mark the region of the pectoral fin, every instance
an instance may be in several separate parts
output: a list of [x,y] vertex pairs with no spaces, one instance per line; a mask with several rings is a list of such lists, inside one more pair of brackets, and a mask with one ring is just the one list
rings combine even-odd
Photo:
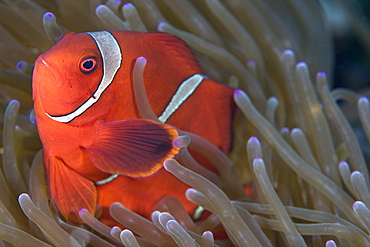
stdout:
[[95,166],[104,172],[123,175],[131,177],[146,177],[152,175],[161,168],[164,160],[173,157],[179,152],[178,148],[173,147],[172,142],[178,135],[177,130],[169,126],[145,119],[128,119],[116,121],[96,123],[96,136],[92,144],[85,147],[90,158]]

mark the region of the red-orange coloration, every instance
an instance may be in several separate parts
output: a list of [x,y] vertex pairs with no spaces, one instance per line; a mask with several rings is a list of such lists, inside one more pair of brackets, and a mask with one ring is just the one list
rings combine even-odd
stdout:
[[[122,61],[111,83],[104,91],[99,99],[81,114],[68,122],[59,122],[48,116],[62,116],[73,112],[93,96],[104,76],[103,66],[104,60],[95,40],[87,33],[76,34],[69,32],[52,48],[36,60],[33,76],[33,95],[37,126],[43,144],[44,160],[47,172],[51,196],[61,214],[68,220],[75,222],[81,222],[77,212],[82,208],[86,208],[94,215],[97,204],[103,208],[102,221],[110,226],[116,224],[109,216],[108,207],[115,201],[121,202],[124,206],[148,218],[156,203],[165,196],[173,196],[179,199],[189,213],[193,213],[197,206],[185,199],[185,190],[189,187],[163,169],[162,163],[165,159],[174,157],[180,151],[171,144],[178,135],[173,127],[200,135],[227,153],[231,145],[231,126],[235,108],[232,97],[233,89],[205,78],[196,89],[170,117],[165,125],[141,118],[136,105],[133,87],[133,68],[138,57],[144,57],[148,60],[144,73],[145,87],[151,107],[156,115],[160,116],[181,84],[187,79],[195,74],[203,73],[191,51],[183,41],[169,34],[155,32],[149,33],[141,33],[126,31],[110,31],[117,42],[122,56]],[[95,182],[105,179],[112,174],[120,174],[112,181],[99,186]],[[200,156],[193,152],[196,158],[202,163]],[[111,65],[105,61],[105,68]]]

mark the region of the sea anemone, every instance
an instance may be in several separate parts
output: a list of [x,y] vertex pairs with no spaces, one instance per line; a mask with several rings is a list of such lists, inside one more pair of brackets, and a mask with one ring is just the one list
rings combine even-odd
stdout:
[[[367,139],[370,140],[370,107],[368,99],[359,93],[346,89],[330,89],[334,81],[333,68],[332,25],[328,25],[328,17],[319,1],[307,0],[296,1],[284,0],[249,1],[245,0],[156,0],[85,0],[81,1],[63,0],[5,0],[0,2],[0,94],[2,137],[2,163],[0,175],[0,236],[1,246],[138,246],[259,246],[370,246],[370,211],[369,172],[359,140],[337,102],[344,101],[354,105]],[[193,221],[176,198],[164,198],[157,206],[150,219],[143,218],[118,203],[111,204],[110,214],[127,229],[105,226],[86,210],[82,209],[79,214],[86,224],[77,225],[63,220],[50,199],[42,158],[42,153],[32,110],[31,77],[34,59],[53,45],[61,34],[68,30],[76,32],[113,29],[168,32],[181,38],[191,47],[208,77],[236,88],[233,99],[241,110],[235,122],[233,150],[227,157],[219,150],[205,140],[190,133],[183,132],[173,143],[186,153],[180,165],[175,159],[167,159],[164,164],[165,169],[190,186],[186,193],[187,198],[209,211],[211,215],[203,220]],[[329,2],[354,24],[361,40],[368,40],[370,28],[349,8],[343,7],[346,1],[323,1],[326,9]],[[147,118],[156,119],[147,103],[140,78],[146,66],[138,61],[135,67],[138,103],[141,114]],[[197,150],[210,160],[219,171],[220,176],[208,173],[193,164],[187,147]],[[220,223],[227,234],[227,239],[213,238]],[[242,186],[253,186],[247,197]]]

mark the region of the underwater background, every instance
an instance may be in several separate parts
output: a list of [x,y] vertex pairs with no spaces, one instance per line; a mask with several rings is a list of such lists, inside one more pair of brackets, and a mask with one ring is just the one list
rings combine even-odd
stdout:
[[[259,1],[237,0],[80,0],[1,0],[0,5],[0,123],[2,129],[0,187],[0,236],[1,246],[254,246],[370,246],[370,212],[369,171],[370,106],[368,101],[370,76],[370,46],[369,5],[366,0],[358,1],[267,0]],[[42,147],[32,115],[31,78],[34,60],[53,45],[61,34],[67,31],[82,32],[96,30],[164,31],[180,37],[192,48],[206,75],[217,81],[242,90],[234,94],[235,100],[241,110],[235,122],[233,151],[226,158],[195,138],[189,145],[195,145],[198,151],[209,157],[220,172],[217,184],[171,160],[165,168],[193,188],[187,192],[187,197],[213,213],[206,219],[194,222],[176,201],[164,200],[150,219],[145,219],[118,204],[112,204],[111,214],[129,229],[109,228],[83,210],[81,214],[86,225],[75,225],[62,219],[50,199],[40,151]],[[214,239],[212,231],[221,225],[227,231],[227,239]],[[252,186],[252,190],[248,195],[239,193],[242,186]]]

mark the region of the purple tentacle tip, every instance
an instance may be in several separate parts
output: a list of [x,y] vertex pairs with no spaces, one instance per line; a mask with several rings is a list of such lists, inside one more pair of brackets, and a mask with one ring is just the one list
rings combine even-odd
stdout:
[[248,66],[254,66],[252,67],[256,66],[256,64],[255,60],[250,60],[247,62]]
[[321,77],[322,76],[326,76],[326,73],[324,71],[320,71],[316,74]]
[[27,63],[24,61],[19,61],[16,65],[17,70],[21,72],[25,71],[27,68]]
[[251,137],[250,137],[249,141],[250,141],[253,142],[251,141],[255,142],[259,142],[259,139],[257,137],[253,136]]
[[174,139],[173,142],[173,146],[177,148],[181,148],[182,141],[178,139]]
[[161,30],[161,28],[167,23],[163,22],[159,22],[157,26],[157,30]]
[[30,118],[31,123],[36,124],[36,118],[34,110],[32,110],[29,115],[29,120]]
[[96,14],[97,13],[101,11],[106,7],[104,4],[101,4],[97,6],[95,10]]
[[307,67],[307,64],[305,62],[301,61],[302,62],[298,62],[296,66],[297,66],[297,68],[303,67]]
[[133,7],[133,4],[129,2],[127,4],[126,2],[123,6],[123,8],[126,8]]
[[259,157],[258,157],[254,159],[253,162],[263,162],[263,159]]
[[12,99],[9,103],[9,104],[13,104],[20,105],[20,102],[18,100],[14,99]]
[[234,96],[240,96],[244,94],[246,93],[244,91],[240,89],[236,89],[234,92]]
[[147,62],[147,59],[144,57],[139,57],[136,59],[136,63],[139,64],[144,65],[145,66]]
[[50,22],[54,20],[55,20],[55,15],[51,12],[46,12],[43,17],[44,21]]

